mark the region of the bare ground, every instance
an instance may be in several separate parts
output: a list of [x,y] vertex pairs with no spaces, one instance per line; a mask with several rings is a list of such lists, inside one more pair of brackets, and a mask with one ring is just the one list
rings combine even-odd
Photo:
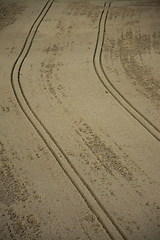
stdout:
[[[18,63],[15,68],[13,76],[14,90],[11,80],[11,73],[13,65],[21,50],[31,26],[47,2],[43,1],[0,1],[0,23],[1,55],[0,61],[1,83],[1,108],[0,177],[1,181],[0,202],[0,239],[103,239],[159,239],[160,231],[159,157],[160,153],[159,135],[160,121],[160,110],[159,106],[160,94],[159,86],[160,38],[159,32],[160,20],[160,6],[158,2],[115,2],[111,4],[106,24],[102,56],[102,65],[109,80],[120,94],[116,95],[120,103],[115,98],[113,89],[100,70],[99,55],[94,59],[101,78],[104,80],[104,86],[97,76],[93,64],[93,56],[96,44],[99,20],[104,7],[104,1],[55,1],[49,10],[38,29],[31,48],[20,70],[20,85],[23,92],[22,96],[18,83]],[[131,110],[131,114],[120,104],[123,100],[121,95],[145,117],[139,118],[138,114]],[[148,119],[156,128],[151,127],[144,118]],[[13,91],[18,95],[19,105]],[[130,110],[130,105],[125,107]],[[104,9],[108,9],[108,3]],[[100,49],[98,45],[97,54]]]

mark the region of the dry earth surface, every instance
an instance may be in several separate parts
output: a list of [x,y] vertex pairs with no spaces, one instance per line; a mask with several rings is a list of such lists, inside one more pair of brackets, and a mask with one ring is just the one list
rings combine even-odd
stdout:
[[160,1],[114,1],[110,4],[103,1],[71,1],[58,0],[54,1],[36,0],[0,0],[0,87],[1,91],[0,104],[1,127],[0,146],[0,240],[6,240],[37,239],[41,240],[76,239],[106,240],[110,239],[153,240],[158,240],[160,235],[160,180],[159,176],[160,164],[160,34]]

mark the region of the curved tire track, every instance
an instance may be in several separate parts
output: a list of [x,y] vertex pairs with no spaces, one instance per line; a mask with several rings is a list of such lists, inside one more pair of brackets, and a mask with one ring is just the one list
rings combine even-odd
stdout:
[[92,212],[97,216],[97,218],[104,228],[111,239],[128,239],[123,232],[109,213],[106,208],[101,201],[75,167],[72,162],[58,143],[55,138],[51,135],[49,130],[47,128],[41,121],[32,108],[29,102],[24,93],[21,83],[20,75],[23,64],[31,48],[36,34],[40,25],[47,14],[52,5],[55,0],[49,0],[45,5],[33,24],[30,30],[20,53],[13,66],[11,73],[11,83],[14,94],[19,105],[21,109],[29,121],[35,129],[39,135],[45,143],[52,154],[56,159],[59,164],[83,198]]
[[[104,86],[108,91],[118,102],[126,111],[144,127],[151,135],[159,141],[160,141],[160,129],[152,123],[150,122],[148,118],[147,118],[132,105],[117,89],[109,79],[107,76],[106,72],[104,70],[102,62],[102,55],[104,42],[106,29],[106,25],[107,19],[111,5],[111,3],[109,3],[109,4],[105,11],[102,12],[99,22],[97,38],[95,49],[93,57],[93,65],[96,73],[99,79]],[[106,3],[105,6],[106,8]]]

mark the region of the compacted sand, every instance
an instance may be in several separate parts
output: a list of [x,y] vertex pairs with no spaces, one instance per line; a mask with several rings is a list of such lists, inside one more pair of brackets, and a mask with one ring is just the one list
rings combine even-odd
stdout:
[[159,175],[160,163],[160,1],[123,1],[106,2],[102,0],[69,1],[59,0],[54,1],[38,0],[0,0],[0,86],[1,90],[0,105],[1,114],[0,157],[0,240],[14,239],[19,240],[25,239],[58,240],[85,239],[106,240],[110,239],[153,240],[158,240],[160,235],[160,180]]

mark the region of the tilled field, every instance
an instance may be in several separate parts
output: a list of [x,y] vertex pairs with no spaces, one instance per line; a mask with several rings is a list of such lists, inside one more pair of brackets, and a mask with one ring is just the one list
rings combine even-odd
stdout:
[[1,51],[0,61],[1,83],[1,124],[0,161],[1,165],[0,174],[1,183],[0,200],[0,239],[51,239],[103,239],[151,239],[158,240],[160,233],[160,187],[159,174],[160,164],[159,160],[160,152],[160,72],[159,68],[160,56],[160,5],[158,1],[129,2],[81,1],[30,1],[0,0],[0,29]]

